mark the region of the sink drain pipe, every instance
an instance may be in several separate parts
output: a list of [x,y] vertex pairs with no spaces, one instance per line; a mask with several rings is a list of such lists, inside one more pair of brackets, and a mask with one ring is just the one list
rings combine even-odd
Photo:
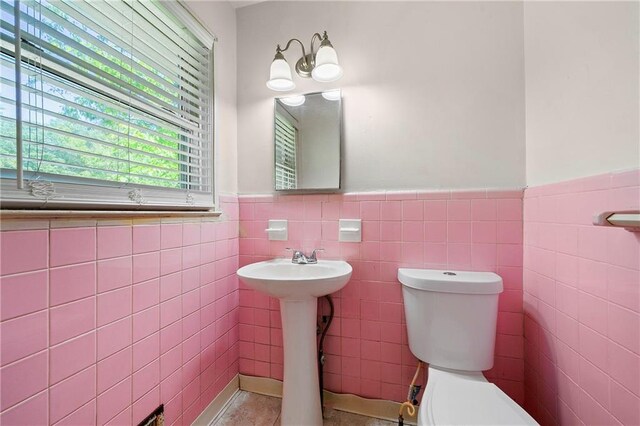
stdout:
[[321,404],[321,408],[324,414],[323,395],[323,367],[325,362],[325,358],[323,348],[324,339],[330,326],[334,316],[334,305],[332,299],[329,294],[323,297],[327,300],[330,309],[329,316],[323,315],[321,316],[322,320],[322,323],[318,325],[318,333],[320,336],[318,347],[318,366],[319,384],[319,388]]

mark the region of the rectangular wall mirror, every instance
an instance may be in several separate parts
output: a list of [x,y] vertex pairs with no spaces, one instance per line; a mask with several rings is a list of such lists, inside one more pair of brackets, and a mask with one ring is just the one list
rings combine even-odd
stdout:
[[276,98],[274,112],[274,136],[275,158],[274,166],[275,186],[276,191],[310,191],[335,190],[340,188],[341,134],[342,107],[340,89],[331,91]]

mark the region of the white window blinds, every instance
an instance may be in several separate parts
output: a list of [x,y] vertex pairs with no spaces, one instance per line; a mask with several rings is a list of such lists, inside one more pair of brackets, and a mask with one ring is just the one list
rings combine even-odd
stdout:
[[[81,206],[171,208],[210,208],[213,204],[213,146],[212,39],[205,36],[195,20],[188,27],[183,18],[189,14],[171,12],[181,5],[157,1],[111,0],[0,0],[2,20],[2,49],[1,53],[2,103],[0,158],[2,173],[2,206]],[[20,79],[20,86],[16,88],[16,74]]]
[[296,162],[296,149],[297,129],[285,118],[280,114],[276,112],[275,125],[275,186],[277,190],[293,189],[297,189]]

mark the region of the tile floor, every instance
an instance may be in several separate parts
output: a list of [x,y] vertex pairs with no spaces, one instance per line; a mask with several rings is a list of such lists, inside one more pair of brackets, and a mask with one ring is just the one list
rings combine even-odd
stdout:
[[[281,399],[276,397],[272,397],[244,391],[241,391],[236,394],[223,412],[219,414],[212,424],[214,426],[271,426],[280,424],[280,415]],[[324,417],[324,426],[394,426],[396,423],[380,419],[325,408]]]

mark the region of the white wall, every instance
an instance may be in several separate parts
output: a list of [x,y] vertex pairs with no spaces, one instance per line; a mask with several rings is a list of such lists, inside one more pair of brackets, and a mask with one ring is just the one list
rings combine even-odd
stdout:
[[525,2],[526,138],[527,184],[531,186],[640,166],[639,103],[639,2]]
[[[294,77],[300,93],[343,87],[345,125],[343,187],[347,190],[425,188],[508,187],[525,185],[525,102],[526,98],[526,181],[529,186],[640,166],[639,138],[639,2],[561,2],[477,3],[267,2],[236,10],[227,2],[187,0],[188,8],[220,38],[216,46],[216,90],[218,153],[215,172],[219,193],[272,192],[272,102],[275,94],[264,86],[276,44],[298,36],[307,44],[312,31],[328,30],[346,72],[341,81],[324,85]],[[293,64],[298,50],[286,56]]]
[[[343,188],[348,191],[382,189],[520,187],[525,185],[523,18],[522,2],[266,2],[238,9],[238,188],[240,193],[265,193],[273,191],[273,165],[272,118],[274,93],[265,86],[276,45],[294,37],[301,38],[307,45],[313,31],[327,30],[344,68],[345,76],[337,83],[321,84],[295,77],[298,93],[343,88],[344,110],[344,143]],[[294,46],[286,55],[291,64],[298,60],[299,48]]]
[[229,2],[216,2],[201,0],[187,0],[186,4],[193,14],[213,33],[218,37],[218,41],[215,45],[214,69],[215,75],[215,90],[216,138],[216,155],[215,168],[216,190],[221,194],[237,194],[238,173],[237,166],[238,162],[237,153],[237,112],[236,81],[237,77],[236,66],[236,23],[235,10]]

